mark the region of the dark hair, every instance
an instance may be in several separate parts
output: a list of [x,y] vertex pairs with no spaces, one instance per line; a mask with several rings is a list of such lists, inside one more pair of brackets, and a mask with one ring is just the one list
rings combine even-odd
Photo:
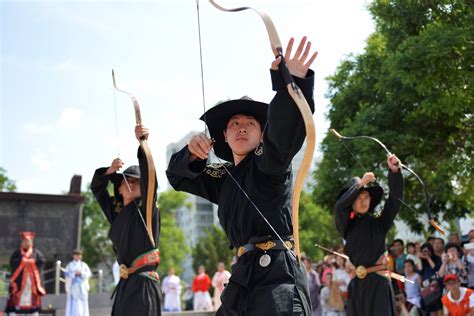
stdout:
[[458,244],[454,243],[447,243],[445,247],[445,252],[449,251],[447,250],[451,248],[456,248],[456,249],[458,253],[458,255],[462,255],[461,254],[462,249],[461,248]]
[[444,239],[443,239],[439,237],[435,237],[432,239],[437,240],[441,240],[441,241],[444,247],[445,243]]
[[406,244],[406,248],[411,247],[417,248],[416,247],[415,243],[411,242],[409,242]]
[[435,255],[433,247],[430,243],[426,242],[427,243],[424,243],[421,247],[420,251],[422,252],[425,248],[428,248],[429,252],[430,250],[431,256],[433,259]]
[[392,245],[396,243],[397,242],[399,242],[403,247],[404,245],[404,243],[402,239],[395,239],[394,241],[393,239]]
[[411,264],[415,271],[416,267],[416,266],[413,260],[411,259],[406,259],[404,262],[404,264],[407,263]]

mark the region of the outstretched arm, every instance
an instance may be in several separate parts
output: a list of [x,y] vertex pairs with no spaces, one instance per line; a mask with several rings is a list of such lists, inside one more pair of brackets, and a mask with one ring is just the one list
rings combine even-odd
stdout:
[[387,164],[389,168],[388,182],[389,188],[389,195],[387,200],[384,206],[380,219],[382,222],[385,231],[388,231],[393,223],[394,220],[400,209],[401,202],[400,201],[403,197],[403,177],[399,167],[400,160],[396,156],[392,154],[387,159]]
[[[303,119],[299,110],[289,93],[278,66],[281,62],[281,57],[278,57],[272,64],[271,68],[272,86],[276,94],[270,104],[267,116],[268,120],[263,132],[263,154],[259,159],[259,168],[264,172],[270,174],[280,174],[287,171],[295,154],[300,150],[306,136]],[[301,41],[293,57],[292,54],[294,39],[290,39],[285,54],[285,61],[289,71],[296,83],[301,89],[310,107],[311,112],[314,112],[313,90],[314,88],[314,72],[309,69],[317,55],[317,51],[310,55],[311,47],[311,42],[307,42],[305,36]]]

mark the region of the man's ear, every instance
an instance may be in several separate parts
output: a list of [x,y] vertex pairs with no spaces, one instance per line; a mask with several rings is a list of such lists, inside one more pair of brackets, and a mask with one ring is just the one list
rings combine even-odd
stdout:
[[227,136],[226,131],[224,128],[223,133],[225,141],[226,143],[227,141]]

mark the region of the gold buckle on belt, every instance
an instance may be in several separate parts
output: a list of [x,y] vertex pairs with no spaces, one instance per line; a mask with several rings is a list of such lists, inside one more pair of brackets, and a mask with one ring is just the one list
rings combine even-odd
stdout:
[[260,249],[264,251],[266,251],[275,247],[276,245],[277,244],[270,240],[262,243],[259,243],[255,244],[255,247]]
[[120,278],[127,279],[129,275],[128,269],[126,265],[125,264],[121,264],[120,267],[119,272],[120,270]]
[[356,276],[360,279],[364,279],[365,278],[367,274],[367,268],[361,265],[357,267],[355,271]]

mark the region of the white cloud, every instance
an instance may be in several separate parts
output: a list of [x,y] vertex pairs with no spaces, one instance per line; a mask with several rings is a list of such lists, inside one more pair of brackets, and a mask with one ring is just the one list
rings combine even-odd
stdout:
[[49,122],[44,124],[35,122],[29,122],[23,125],[23,129],[25,133],[29,136],[42,136],[47,135],[52,133],[59,128],[63,129],[70,129],[76,127],[82,121],[83,113],[81,109],[73,107],[65,107],[62,111],[59,116],[55,121],[51,123]]
[[51,166],[51,161],[50,157],[51,157],[49,150],[45,151],[40,148],[35,148],[33,152],[33,154],[31,158],[31,162],[34,167],[42,171],[46,171],[50,170]]
[[77,126],[77,125],[81,120],[82,116],[82,112],[79,108],[69,107],[65,107],[59,117],[58,123],[57,123],[59,127],[66,127]]
[[27,134],[32,135],[43,135],[51,133],[54,129],[54,127],[50,124],[39,124],[31,122],[24,124],[23,128]]

